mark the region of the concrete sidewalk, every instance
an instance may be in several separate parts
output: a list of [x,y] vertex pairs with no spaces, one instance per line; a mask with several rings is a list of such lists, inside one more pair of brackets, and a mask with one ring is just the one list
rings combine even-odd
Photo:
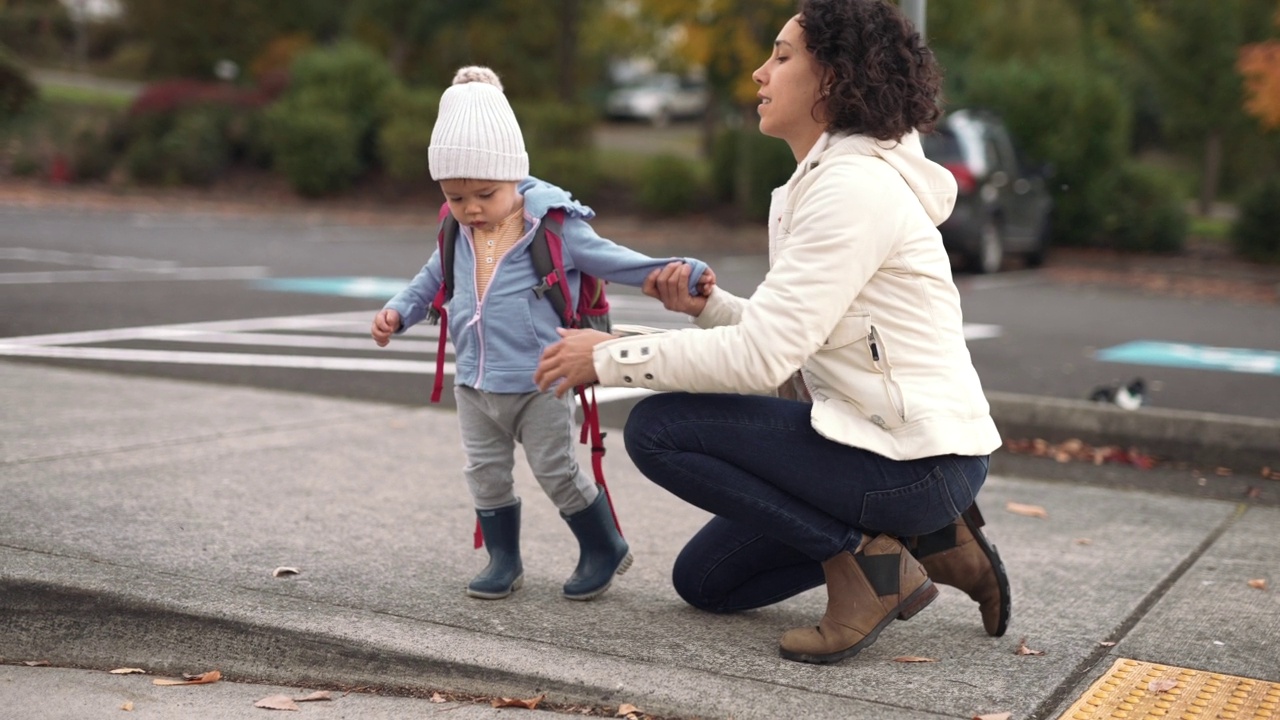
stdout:
[[[296,686],[357,687],[515,697],[547,696],[547,702],[615,708],[625,702],[666,718],[852,718],[918,720],[1010,711],[1014,719],[1056,718],[1120,657],[1280,683],[1280,509],[995,475],[979,498],[1014,585],[1014,619],[1006,638],[986,637],[974,603],[950,588],[910,622],[893,624],[860,656],[826,668],[783,661],[776,652],[783,630],[817,621],[826,595],[817,590],[762,611],[715,617],[689,609],[674,593],[667,578],[674,556],[707,517],[648,482],[629,464],[616,431],[607,441],[606,475],[637,562],[601,599],[586,604],[562,600],[558,591],[577,559],[574,539],[521,463],[526,586],[504,602],[470,600],[461,590],[485,558],[470,546],[474,517],[459,469],[463,463],[453,414],[266,391],[0,362],[0,660],[97,669],[137,667],[168,676],[219,669],[227,679]],[[1009,501],[1043,506],[1048,518],[1023,517],[1003,510]],[[927,656],[933,663],[894,663],[899,656]],[[281,565],[300,569],[297,576],[272,577]],[[303,710],[339,717],[338,705]],[[1014,654],[1021,639],[1041,656]]]

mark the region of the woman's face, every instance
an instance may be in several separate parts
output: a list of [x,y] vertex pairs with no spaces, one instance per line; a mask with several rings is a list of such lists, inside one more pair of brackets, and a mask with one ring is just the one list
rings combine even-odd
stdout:
[[803,31],[797,16],[788,21],[777,37],[770,58],[752,74],[752,79],[760,86],[758,111],[761,133],[785,140],[790,146],[798,161],[802,159],[825,130],[827,124],[814,119],[814,108],[821,98],[822,72],[813,55],[807,50]]

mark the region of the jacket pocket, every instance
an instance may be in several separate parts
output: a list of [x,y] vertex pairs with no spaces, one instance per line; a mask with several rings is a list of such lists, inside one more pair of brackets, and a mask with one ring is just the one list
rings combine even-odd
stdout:
[[945,472],[941,466],[935,465],[923,479],[901,488],[866,493],[858,526],[867,531],[892,534],[901,537],[920,535],[937,530],[956,517],[973,503],[973,493],[970,484],[961,472]]
[[907,417],[904,395],[900,387],[893,378],[893,367],[889,360],[889,349],[875,326],[870,324],[867,336],[868,350],[871,355],[873,363],[883,378],[884,389],[889,403],[901,421],[906,423]]

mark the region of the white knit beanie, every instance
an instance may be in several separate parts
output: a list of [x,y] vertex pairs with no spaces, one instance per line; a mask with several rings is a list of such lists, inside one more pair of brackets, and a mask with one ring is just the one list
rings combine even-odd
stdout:
[[521,129],[495,72],[486,67],[469,66],[458,69],[451,86],[443,93],[429,148],[429,168],[433,180],[464,179],[519,181],[528,177],[529,164]]

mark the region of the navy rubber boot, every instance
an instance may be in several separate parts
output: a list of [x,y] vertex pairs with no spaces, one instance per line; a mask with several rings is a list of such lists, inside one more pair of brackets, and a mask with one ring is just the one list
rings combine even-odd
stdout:
[[471,580],[467,588],[467,594],[472,597],[484,599],[503,599],[522,586],[523,571],[519,548],[521,505],[518,500],[515,505],[494,509],[476,510],[482,530],[485,547],[489,554],[489,564]]
[[586,509],[569,516],[561,514],[578,541],[580,550],[579,561],[572,575],[563,587],[563,595],[570,600],[591,600],[601,595],[609,588],[614,576],[623,574],[630,566],[633,560],[628,544],[622,537],[615,524],[605,492],[601,489],[596,499]]

